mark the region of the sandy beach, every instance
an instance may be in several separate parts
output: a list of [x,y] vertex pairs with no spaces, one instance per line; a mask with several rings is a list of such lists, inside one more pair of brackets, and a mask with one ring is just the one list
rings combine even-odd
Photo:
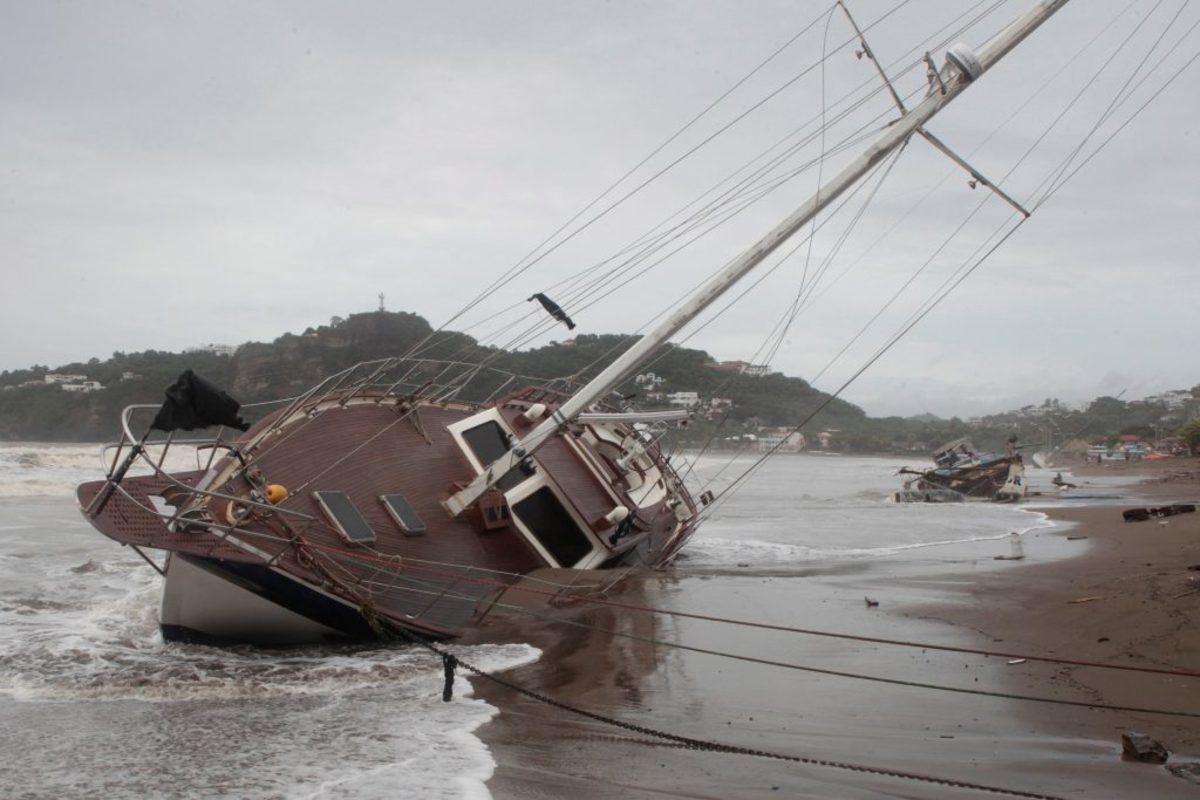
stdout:
[[[608,600],[668,612],[656,614],[585,604],[545,610],[554,620],[539,626],[521,620],[521,635],[544,650],[538,662],[505,674],[504,679],[601,716],[674,734],[805,759],[820,759],[989,786],[1031,796],[1110,798],[1200,798],[1200,786],[1157,765],[1122,760],[1120,733],[1134,730],[1156,737],[1173,753],[1167,767],[1200,761],[1200,679],[1031,661],[1012,663],[1014,654],[1200,672],[1200,568],[1200,526],[1200,513],[1126,524],[1121,509],[1200,499],[1200,459],[1082,468],[1076,475],[1125,473],[1143,480],[1120,499],[1045,510],[1057,524],[1022,536],[1024,559],[1016,561],[1006,541],[966,543],[934,556],[920,549],[891,556],[784,570],[689,570],[685,559],[673,573],[626,581]],[[570,713],[476,677],[475,692],[501,710],[480,732],[498,765],[488,786],[495,798],[694,797],[932,798],[1001,796],[974,789],[760,756],[698,751]],[[776,625],[1004,653],[991,656],[852,641],[673,616],[674,611]],[[1100,705],[1190,713],[1192,717],[1105,709]],[[1001,697],[997,694],[1070,701],[1073,705]]]

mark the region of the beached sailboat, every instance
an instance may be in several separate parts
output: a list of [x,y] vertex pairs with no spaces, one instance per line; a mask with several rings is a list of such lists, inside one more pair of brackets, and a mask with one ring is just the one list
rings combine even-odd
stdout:
[[[433,636],[455,636],[516,595],[547,597],[605,587],[629,569],[669,566],[695,530],[701,505],[659,446],[665,429],[688,412],[643,413],[612,393],[678,332],[917,133],[963,165],[924,125],[1067,1],[1043,1],[977,51],[961,44],[949,48],[940,67],[927,54],[928,86],[920,102],[909,109],[892,89],[900,114],[863,153],[582,387],[528,380],[481,365],[404,357],[368,362],[334,375],[231,438],[222,434],[199,445],[207,457],[192,471],[170,473],[162,468],[174,431],[220,424],[239,429],[238,404],[191,375],[170,390],[166,406],[132,406],[122,415],[122,441],[110,447],[107,477],[78,487],[82,512],[99,531],[129,546],[167,551],[162,626],[166,639],[276,643],[382,636],[403,629]],[[973,179],[1018,206],[969,166]],[[566,315],[544,295],[535,295],[552,315]],[[149,469],[149,475],[130,475],[134,465]],[[168,431],[166,439],[152,440],[152,430]]]

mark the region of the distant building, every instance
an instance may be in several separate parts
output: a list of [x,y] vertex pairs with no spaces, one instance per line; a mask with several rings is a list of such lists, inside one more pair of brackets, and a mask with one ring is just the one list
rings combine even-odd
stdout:
[[709,404],[705,414],[708,419],[717,419],[727,414],[733,409],[734,405],[732,399],[715,397],[710,399]]
[[76,383],[64,383],[60,385],[64,391],[80,393],[86,393],[99,390],[104,387],[97,381],[84,381]]
[[184,349],[184,353],[195,353],[206,352],[218,355],[231,356],[236,352],[238,346],[211,343],[196,346]]
[[665,383],[665,379],[652,372],[647,373],[639,374],[634,378],[634,383],[639,386],[648,391],[655,391]]
[[122,381],[134,380],[138,380],[143,379],[143,376],[137,373],[130,371],[123,371],[121,378]]
[[44,377],[44,384],[55,384],[78,383],[87,381],[87,375],[55,373],[47,373]]
[[769,365],[756,365],[743,361],[724,361],[720,362],[709,362],[704,366],[719,372],[750,375],[748,376],[759,377],[769,374],[770,370]]
[[757,434],[756,447],[758,451],[763,452],[773,451],[778,452],[799,452],[805,449],[807,442],[803,434],[790,428],[771,428],[759,430]]
[[666,394],[665,397],[670,405],[685,407],[690,407],[698,405],[700,401],[698,393],[694,391],[682,391]]
[[1149,403],[1160,403],[1166,406],[1170,410],[1180,410],[1193,400],[1192,393],[1187,390],[1174,390],[1158,395],[1146,397],[1145,401]]

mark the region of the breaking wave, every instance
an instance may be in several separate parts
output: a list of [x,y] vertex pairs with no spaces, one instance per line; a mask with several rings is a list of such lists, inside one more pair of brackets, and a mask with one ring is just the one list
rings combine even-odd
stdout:
[[[331,694],[440,679],[443,664],[427,652],[407,646],[314,647],[279,650],[210,647],[164,643],[158,635],[157,606],[161,592],[161,579],[138,562],[89,560],[68,570],[76,579],[62,581],[56,594],[49,593],[46,579],[28,591],[0,596],[0,620],[5,624],[0,639],[0,692],[18,700],[130,700],[153,701],[264,699],[294,695]],[[536,660],[539,651],[526,645],[480,646],[457,649],[459,656],[488,670],[503,670]],[[97,602],[88,600],[88,591],[107,596]]]
[[[37,497],[72,496],[77,485],[86,481],[102,479],[107,465],[102,462],[100,445],[72,444],[16,443],[12,444],[0,444],[0,497]],[[170,449],[164,467],[174,470],[196,469],[196,451],[191,446],[179,445]],[[148,469],[135,467],[129,474],[145,473]]]

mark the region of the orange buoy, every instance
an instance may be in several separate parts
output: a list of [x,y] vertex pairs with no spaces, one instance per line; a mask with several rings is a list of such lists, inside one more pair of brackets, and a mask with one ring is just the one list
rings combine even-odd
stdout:
[[283,485],[277,484],[269,484],[265,490],[264,495],[267,502],[273,505],[286,500],[289,495],[288,490]]

